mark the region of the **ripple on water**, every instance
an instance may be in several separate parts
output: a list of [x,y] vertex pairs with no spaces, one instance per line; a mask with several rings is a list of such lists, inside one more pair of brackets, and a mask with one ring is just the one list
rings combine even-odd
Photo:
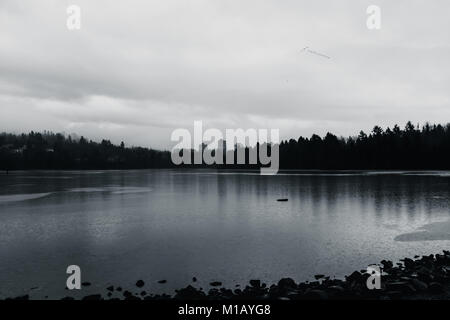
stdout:
[[20,194],[4,195],[0,195],[0,203],[7,202],[16,202],[30,200],[46,197],[52,193],[35,193],[33,194]]
[[107,187],[94,188],[96,187],[76,188],[70,189],[67,191],[72,192],[85,192],[89,193],[94,192],[109,192],[113,194],[125,194],[138,193],[149,192],[153,190],[151,188],[137,187],[123,187],[109,186]]

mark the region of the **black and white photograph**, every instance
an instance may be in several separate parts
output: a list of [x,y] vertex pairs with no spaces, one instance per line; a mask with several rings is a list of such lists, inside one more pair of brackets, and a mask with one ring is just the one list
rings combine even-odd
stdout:
[[335,305],[348,301],[427,300],[450,300],[450,2],[442,0],[319,0],[315,1],[293,0],[126,0],[0,0],[0,301],[46,301],[114,301],[114,305],[142,304],[178,319],[274,319],[284,304],[294,313],[310,303],[324,300]]

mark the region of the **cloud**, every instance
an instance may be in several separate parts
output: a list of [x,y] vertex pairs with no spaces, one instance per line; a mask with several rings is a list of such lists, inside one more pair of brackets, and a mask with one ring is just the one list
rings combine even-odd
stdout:
[[[202,120],[206,125],[222,128],[279,126],[283,138],[330,131],[344,135],[355,134],[361,129],[369,130],[374,124],[389,125],[406,122],[445,121],[450,117],[448,88],[450,84],[450,71],[448,33],[450,22],[446,17],[450,4],[442,0],[432,4],[419,1],[379,2],[382,11],[382,27],[380,31],[367,30],[365,21],[368,1],[263,1],[249,0],[242,2],[214,0],[176,1],[76,1],[81,8],[82,28],[78,32],[66,29],[66,7],[73,2],[49,0],[24,4],[17,1],[3,0],[0,5],[0,126],[6,130],[22,131],[44,129],[58,131],[76,130],[79,134],[159,147],[170,147],[170,132],[177,127],[191,127],[194,120]],[[300,52],[305,46],[331,57],[330,59]]]

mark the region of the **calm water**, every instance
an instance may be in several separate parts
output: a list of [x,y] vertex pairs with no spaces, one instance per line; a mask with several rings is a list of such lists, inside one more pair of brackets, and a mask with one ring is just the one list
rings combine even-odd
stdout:
[[[298,280],[310,280],[318,273],[339,277],[383,259],[399,259],[403,257],[439,252],[450,247],[450,172],[398,173],[393,174],[368,172],[340,174],[289,173],[276,176],[261,176],[257,173],[200,171],[146,171],[34,172],[17,172],[0,175],[0,297],[27,293],[36,298],[65,296],[66,267],[74,263],[82,268],[82,280],[94,284],[81,293],[102,292],[109,284],[133,287],[137,279],[145,279],[149,292],[168,292],[190,284],[193,276],[199,279],[197,285],[206,289],[210,281],[220,281],[231,287],[255,278],[271,283],[288,276]],[[277,202],[277,198],[289,198],[289,202]],[[168,280],[167,284],[157,284],[162,279]]]

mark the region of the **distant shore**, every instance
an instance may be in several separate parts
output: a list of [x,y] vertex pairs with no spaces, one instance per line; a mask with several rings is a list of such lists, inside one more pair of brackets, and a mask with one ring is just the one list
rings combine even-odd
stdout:
[[[192,279],[193,284],[175,291],[174,295],[160,294],[152,294],[145,291],[145,280],[137,280],[134,288],[124,288],[112,286],[107,287],[104,292],[85,296],[80,300],[287,300],[338,300],[361,299],[366,300],[429,299],[450,299],[450,251],[445,251],[439,254],[403,259],[395,265],[392,261],[383,260],[378,265],[381,271],[381,288],[369,290],[367,286],[367,279],[371,276],[365,270],[355,271],[344,279],[332,279],[324,275],[315,275],[315,281],[298,283],[290,278],[281,279],[278,283],[269,286],[256,279],[249,281],[249,285],[242,289],[238,284],[234,289],[222,287],[222,283],[217,281],[210,283],[212,288],[207,292],[200,288],[195,287],[196,278]],[[29,295],[5,299],[20,300],[30,300]],[[61,300],[75,300],[72,296],[61,297]],[[161,280],[160,284],[164,284],[167,280]],[[90,286],[90,283],[84,283],[83,286]]]

